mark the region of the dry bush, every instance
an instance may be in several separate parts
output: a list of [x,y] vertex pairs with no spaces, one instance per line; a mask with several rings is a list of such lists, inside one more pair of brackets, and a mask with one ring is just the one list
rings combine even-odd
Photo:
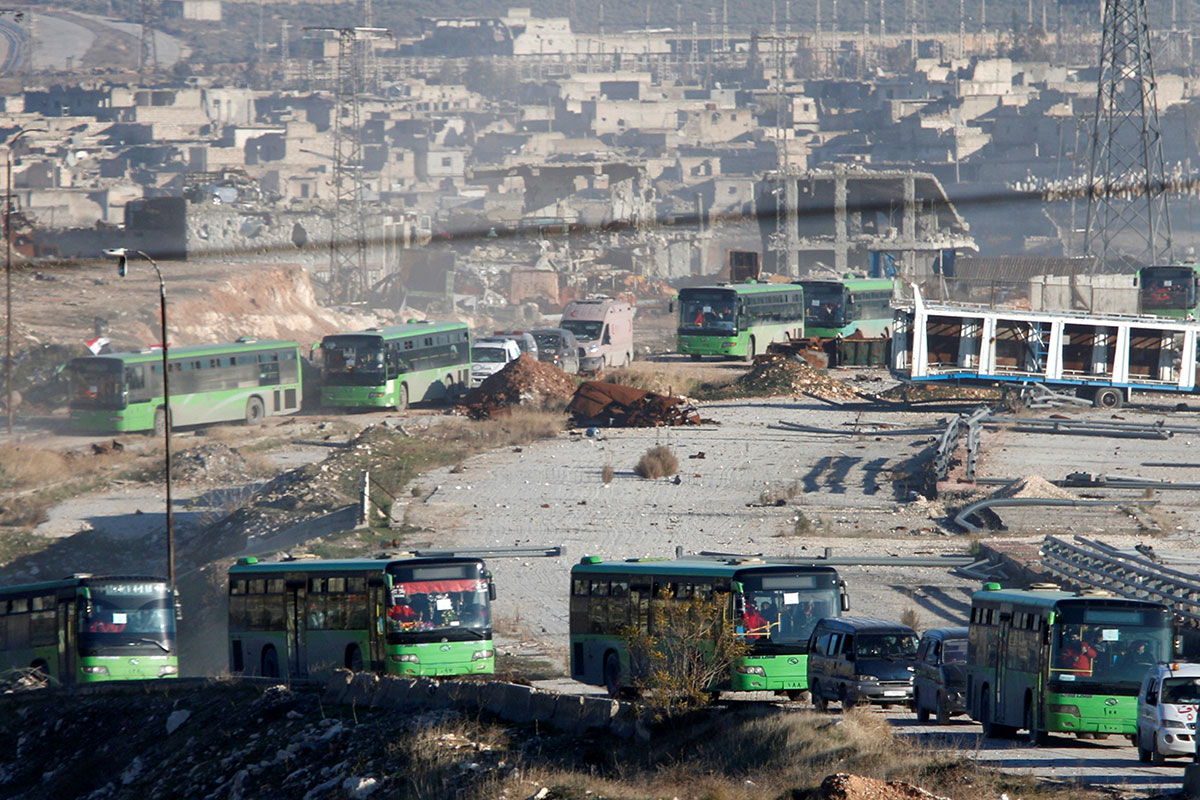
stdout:
[[811,535],[815,532],[815,527],[813,521],[800,511],[797,510],[794,517],[788,520],[781,528],[775,536],[779,538],[784,538],[794,536],[801,537]]
[[900,617],[900,622],[918,632],[921,630],[921,619],[916,609],[912,607],[907,607],[902,613]]
[[611,464],[606,463],[602,468],[601,477],[602,482],[606,484],[611,483],[615,475],[615,470]]
[[650,479],[673,475],[678,472],[678,458],[668,446],[662,445],[656,445],[646,451],[634,467],[634,473],[645,479]]
[[629,367],[619,368],[606,373],[604,380],[613,383],[629,386],[663,395],[690,396],[699,383],[694,369],[682,366],[641,362],[636,362]]
[[514,407],[510,413],[502,417],[478,422],[462,418],[447,419],[444,423],[430,429],[428,438],[462,446],[466,449],[465,456],[496,447],[516,445],[553,437],[566,428],[567,420],[565,413]]
[[15,445],[0,445],[0,488],[13,489],[17,490],[45,486],[63,481],[83,472],[91,472],[96,466],[87,459],[77,462],[73,462],[60,453]]
[[803,482],[797,479],[784,486],[778,486],[768,483],[760,493],[758,501],[759,505],[767,506],[782,505],[803,492]]

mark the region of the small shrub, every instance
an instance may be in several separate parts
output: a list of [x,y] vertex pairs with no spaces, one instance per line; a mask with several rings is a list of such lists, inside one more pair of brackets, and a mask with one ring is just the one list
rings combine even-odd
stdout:
[[614,467],[610,464],[605,464],[601,473],[601,479],[603,483],[607,484],[611,483],[615,475]]
[[646,480],[676,474],[678,470],[678,459],[668,446],[658,445],[647,450],[639,460],[634,468],[635,473]]
[[919,632],[921,628],[921,621],[918,612],[913,607],[907,607],[902,613],[900,617],[900,622],[905,625]]

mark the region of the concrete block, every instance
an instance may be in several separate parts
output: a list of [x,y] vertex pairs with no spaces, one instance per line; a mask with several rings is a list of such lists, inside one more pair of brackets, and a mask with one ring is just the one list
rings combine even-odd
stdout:
[[1182,796],[1188,800],[1200,800],[1200,764],[1194,763],[1185,765],[1184,772],[1182,790]]
[[367,707],[371,705],[380,678],[374,672],[360,672],[355,673],[348,690],[345,701],[360,707]]
[[457,689],[454,707],[468,716],[476,716],[483,706],[485,695],[485,685],[475,681],[462,681],[457,683]]
[[530,700],[533,690],[529,686],[514,684],[507,684],[504,691],[505,699],[503,708],[500,715],[503,719],[516,723],[524,723],[530,720]]
[[609,729],[612,734],[620,738],[629,739],[634,737],[637,723],[637,707],[633,704],[626,702],[618,702],[610,720]]
[[550,723],[554,717],[559,697],[557,693],[536,690],[530,693],[529,713],[528,717],[530,722]]
[[613,717],[617,711],[618,704],[615,700],[605,697],[588,696],[584,698],[579,730],[584,731],[609,727]]
[[421,709],[433,708],[433,699],[437,692],[438,688],[438,682],[428,677],[416,678],[409,695],[409,702],[410,706]]
[[340,668],[334,671],[327,683],[323,697],[323,703],[331,705],[338,705],[343,704],[354,674],[348,669]]
[[403,709],[409,705],[409,697],[416,683],[414,680],[395,676],[386,676],[382,679],[380,688],[376,693],[375,706],[393,709]]
[[570,733],[578,731],[583,716],[584,698],[580,696],[566,695],[560,695],[556,707],[554,717],[551,722],[553,726],[561,731]]
[[453,681],[447,681],[443,680],[438,682],[435,690],[429,698],[429,707],[435,709],[449,709],[455,707],[459,684]]
[[486,684],[486,689],[487,695],[484,704],[484,710],[493,715],[500,717],[502,716],[506,699],[506,688],[509,684],[499,681],[493,681]]

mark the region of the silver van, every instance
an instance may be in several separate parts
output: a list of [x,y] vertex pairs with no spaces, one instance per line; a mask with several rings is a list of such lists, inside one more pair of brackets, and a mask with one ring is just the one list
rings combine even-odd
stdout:
[[866,617],[840,617],[820,619],[810,636],[807,670],[809,691],[814,705],[825,712],[830,701],[840,702],[843,711],[863,703],[885,706],[911,703],[918,639],[914,629],[900,623]]

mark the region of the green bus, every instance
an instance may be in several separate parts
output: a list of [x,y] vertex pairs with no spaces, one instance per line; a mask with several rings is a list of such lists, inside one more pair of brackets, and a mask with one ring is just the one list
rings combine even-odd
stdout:
[[14,672],[32,671],[53,683],[69,685],[104,681],[173,678],[178,676],[175,603],[163,578],[132,576],[97,577],[80,573],[60,580],[0,588],[0,668]]
[[805,336],[803,289],[795,284],[749,282],[740,284],[723,284],[682,289],[679,294],[678,352],[697,360],[706,355],[751,360],[757,354],[766,352],[768,345],[774,342],[784,342]]
[[[807,641],[818,620],[849,610],[844,584],[832,567],[769,563],[760,559],[696,560],[634,559],[609,562],[590,555],[572,567],[569,617],[571,678],[583,683],[605,687],[614,698],[637,684],[638,678],[623,634],[632,626],[646,632],[651,620],[650,604],[677,600],[717,599],[724,608],[723,614],[738,636],[745,636],[751,652],[735,666],[727,681],[711,688],[715,691],[769,691],[799,700],[807,689]],[[748,625],[751,609],[757,613],[758,622]]]
[[1140,311],[1143,314],[1178,319],[1197,319],[1197,308],[1200,301],[1200,265],[1193,264],[1150,265],[1140,269],[1137,275]]
[[322,373],[321,404],[328,407],[406,409],[410,401],[450,401],[469,387],[471,363],[470,335],[465,323],[412,322],[407,324],[329,335],[322,340],[319,350],[323,363]]
[[[172,347],[169,351],[171,427],[242,420],[251,425],[260,424],[266,416],[298,412],[301,400],[301,368],[298,344],[290,341],[265,341],[243,338],[234,343]],[[151,430],[161,437],[165,429],[166,418],[162,374],[162,349],[156,348],[132,352],[106,354],[73,359],[67,366],[70,418],[75,429],[96,434]]]
[[294,678],[325,674],[338,667],[410,676],[447,676],[494,672],[490,601],[496,596],[491,574],[480,558],[454,556],[433,558],[401,557],[389,559],[303,560],[264,562],[245,556],[228,570],[228,629],[231,671],[235,674]]
[[832,339],[837,337],[880,338],[888,335],[892,321],[891,303],[894,285],[890,279],[867,279],[847,278],[840,280],[803,279],[795,282],[803,287],[805,303],[805,332],[807,336]]
[[985,737],[1008,737],[1023,729],[1031,742],[1044,743],[1049,733],[1070,733],[1082,737],[1104,738],[1112,733],[1133,737],[1136,733],[1138,692],[1146,670],[1143,656],[1131,657],[1140,644],[1158,661],[1170,660],[1173,652],[1173,623],[1171,611],[1163,604],[1122,598],[1099,592],[1069,593],[1049,584],[1025,590],[1001,589],[998,584],[989,584],[973,595],[969,632],[966,674],[966,705],[969,716],[982,723]]

